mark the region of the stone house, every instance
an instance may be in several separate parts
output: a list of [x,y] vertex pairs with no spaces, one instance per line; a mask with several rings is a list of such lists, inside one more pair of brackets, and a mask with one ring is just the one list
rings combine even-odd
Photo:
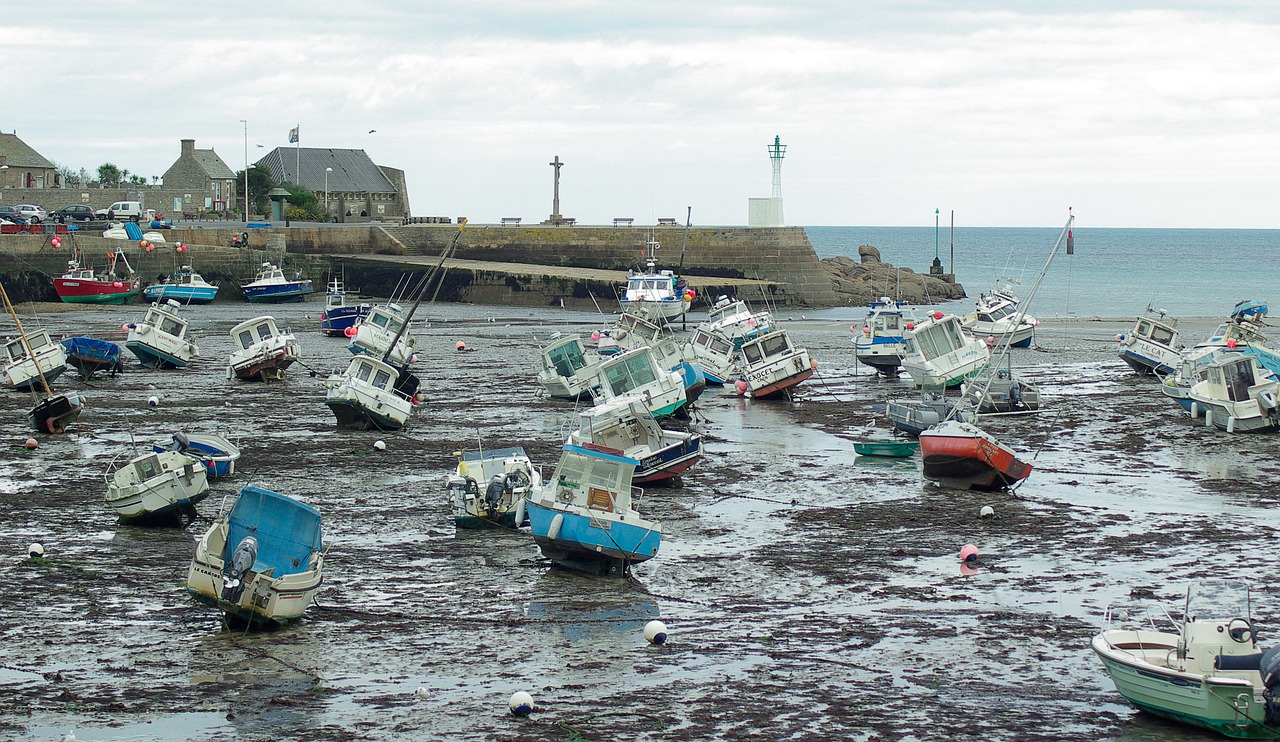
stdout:
[[254,164],[266,169],[275,183],[291,183],[315,193],[333,218],[345,222],[398,220],[409,215],[407,191],[403,171],[375,164],[363,149],[277,147]]
[[179,159],[163,174],[163,187],[166,192],[178,192],[182,194],[172,196],[173,203],[163,206],[177,212],[191,214],[203,212],[226,212],[235,195],[235,174],[213,149],[196,149],[194,139],[182,139]]
[[0,188],[42,189],[62,187],[61,178],[54,163],[44,157],[18,138],[16,132],[7,134],[0,132]]

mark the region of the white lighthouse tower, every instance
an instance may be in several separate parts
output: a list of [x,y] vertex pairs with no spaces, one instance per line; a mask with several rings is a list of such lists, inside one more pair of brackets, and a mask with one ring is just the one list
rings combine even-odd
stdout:
[[772,167],[772,196],[768,198],[749,198],[749,211],[748,226],[755,227],[775,227],[784,226],[781,181],[781,170],[787,147],[781,143],[780,136],[775,136],[774,142],[767,147]]

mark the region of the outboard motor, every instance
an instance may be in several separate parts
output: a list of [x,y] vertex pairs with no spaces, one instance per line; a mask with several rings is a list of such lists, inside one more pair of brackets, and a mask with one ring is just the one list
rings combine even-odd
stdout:
[[1266,723],[1270,726],[1280,725],[1280,692],[1280,645],[1266,650],[1262,655],[1259,670],[1264,687],[1265,706],[1266,712]]
[[506,487],[504,477],[499,474],[495,474],[490,481],[486,489],[485,498],[490,515],[492,516],[498,504],[501,500]]
[[224,580],[222,594],[222,599],[231,602],[238,602],[243,589],[243,578],[245,574],[254,564],[258,551],[258,542],[256,537],[250,535],[241,540],[233,553],[230,563],[224,570]]

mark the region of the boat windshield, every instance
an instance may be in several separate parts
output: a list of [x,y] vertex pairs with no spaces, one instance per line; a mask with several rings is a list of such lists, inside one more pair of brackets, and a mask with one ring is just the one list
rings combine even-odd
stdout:
[[575,340],[549,350],[547,356],[551,366],[555,368],[558,375],[564,377],[572,377],[578,369],[584,368],[587,364],[580,342]]
[[618,360],[605,368],[605,376],[613,396],[619,396],[647,384],[654,382],[656,378],[649,356],[645,353],[638,353]]
[[1186,617],[1195,620],[1225,620],[1237,617],[1249,618],[1251,614],[1251,590],[1247,583],[1237,581],[1208,579],[1194,581],[1187,587],[1186,602]]
[[158,324],[160,331],[175,337],[182,337],[186,325],[177,319],[161,315]]
[[611,511],[620,491],[629,491],[632,472],[629,468],[614,460],[565,452],[557,468],[556,477],[557,500],[570,501],[598,510]]
[[791,348],[787,337],[784,332],[776,332],[763,337],[759,344],[764,356],[770,358],[784,355],[790,352]]

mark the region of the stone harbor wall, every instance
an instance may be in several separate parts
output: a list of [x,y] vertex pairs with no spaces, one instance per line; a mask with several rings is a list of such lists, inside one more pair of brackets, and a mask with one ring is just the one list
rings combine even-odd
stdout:
[[899,268],[881,261],[879,251],[874,246],[864,245],[859,248],[860,262],[845,256],[824,259],[820,262],[831,278],[833,289],[841,305],[850,306],[862,305],[883,296],[904,300],[916,305],[927,305],[967,297],[963,286],[934,276],[916,273],[909,268]]

